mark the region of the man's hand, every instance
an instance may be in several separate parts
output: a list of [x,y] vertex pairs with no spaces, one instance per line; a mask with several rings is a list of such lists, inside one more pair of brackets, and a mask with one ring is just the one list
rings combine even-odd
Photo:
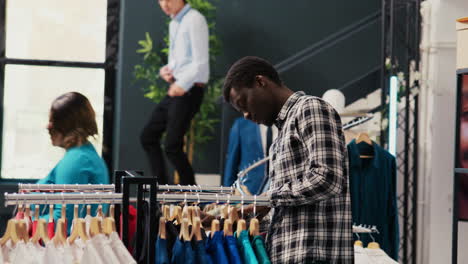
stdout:
[[[255,214],[257,219],[261,220],[267,215],[270,210],[270,207],[264,206],[256,206],[256,210]],[[253,216],[253,212],[254,206],[255,205],[251,204],[247,206],[244,206],[244,215],[248,215]],[[241,209],[239,207],[238,211],[240,217],[241,214]]]
[[172,70],[166,65],[167,66],[161,67],[159,73],[161,78],[163,78],[166,82],[171,83],[173,80]]
[[185,90],[181,87],[175,83],[172,83],[170,87],[167,94],[171,97],[182,96],[185,94]]

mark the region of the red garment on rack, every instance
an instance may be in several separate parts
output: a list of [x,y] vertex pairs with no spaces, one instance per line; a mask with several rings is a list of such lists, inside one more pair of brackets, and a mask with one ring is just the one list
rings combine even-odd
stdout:
[[[133,252],[133,249],[130,242],[133,241],[134,236],[136,232],[137,216],[137,210],[134,206],[130,205],[129,206],[128,226],[128,239],[129,245],[127,245],[127,250],[128,248],[129,252]],[[122,240],[123,226],[122,224],[121,224],[120,231],[120,237]],[[122,214],[120,217],[120,223],[124,223],[123,222],[122,219]]]
[[34,236],[37,230],[38,220],[34,220],[36,221],[33,221],[32,228],[32,234],[31,232],[30,237]]
[[54,233],[55,228],[54,221],[52,221],[48,223],[47,228],[48,235],[49,239],[52,239],[54,237],[55,231]]

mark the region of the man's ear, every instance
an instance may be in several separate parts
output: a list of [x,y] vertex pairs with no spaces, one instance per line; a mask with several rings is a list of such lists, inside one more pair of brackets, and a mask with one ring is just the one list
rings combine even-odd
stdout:
[[265,87],[267,85],[265,77],[261,75],[257,75],[256,77],[255,75],[256,82],[259,87]]

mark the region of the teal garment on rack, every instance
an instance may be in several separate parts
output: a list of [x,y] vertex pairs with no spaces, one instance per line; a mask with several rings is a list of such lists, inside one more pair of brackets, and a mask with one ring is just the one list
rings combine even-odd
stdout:
[[242,230],[238,237],[236,231],[233,236],[237,237],[238,246],[243,262],[247,264],[257,264],[259,263],[257,259],[249,239],[249,235],[247,230]]
[[252,240],[252,245],[254,249],[259,264],[271,264],[271,262],[268,256],[267,252],[265,248],[265,244],[262,236],[258,235],[259,236],[254,236]]

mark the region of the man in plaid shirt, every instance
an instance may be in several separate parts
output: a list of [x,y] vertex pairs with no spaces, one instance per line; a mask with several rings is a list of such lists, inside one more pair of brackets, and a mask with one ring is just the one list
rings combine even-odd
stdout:
[[348,168],[346,147],[339,115],[331,106],[319,98],[306,95],[302,92],[294,92],[283,84],[277,72],[269,62],[257,57],[245,57],[235,63],[230,69],[226,77],[223,92],[226,101],[231,103],[236,110],[243,113],[245,118],[269,126],[274,124],[279,128],[278,136],[271,146],[270,155],[269,175],[271,182],[270,188],[267,194],[270,198],[273,211],[266,243],[271,261],[275,263],[354,263],[351,204],[348,183]]

